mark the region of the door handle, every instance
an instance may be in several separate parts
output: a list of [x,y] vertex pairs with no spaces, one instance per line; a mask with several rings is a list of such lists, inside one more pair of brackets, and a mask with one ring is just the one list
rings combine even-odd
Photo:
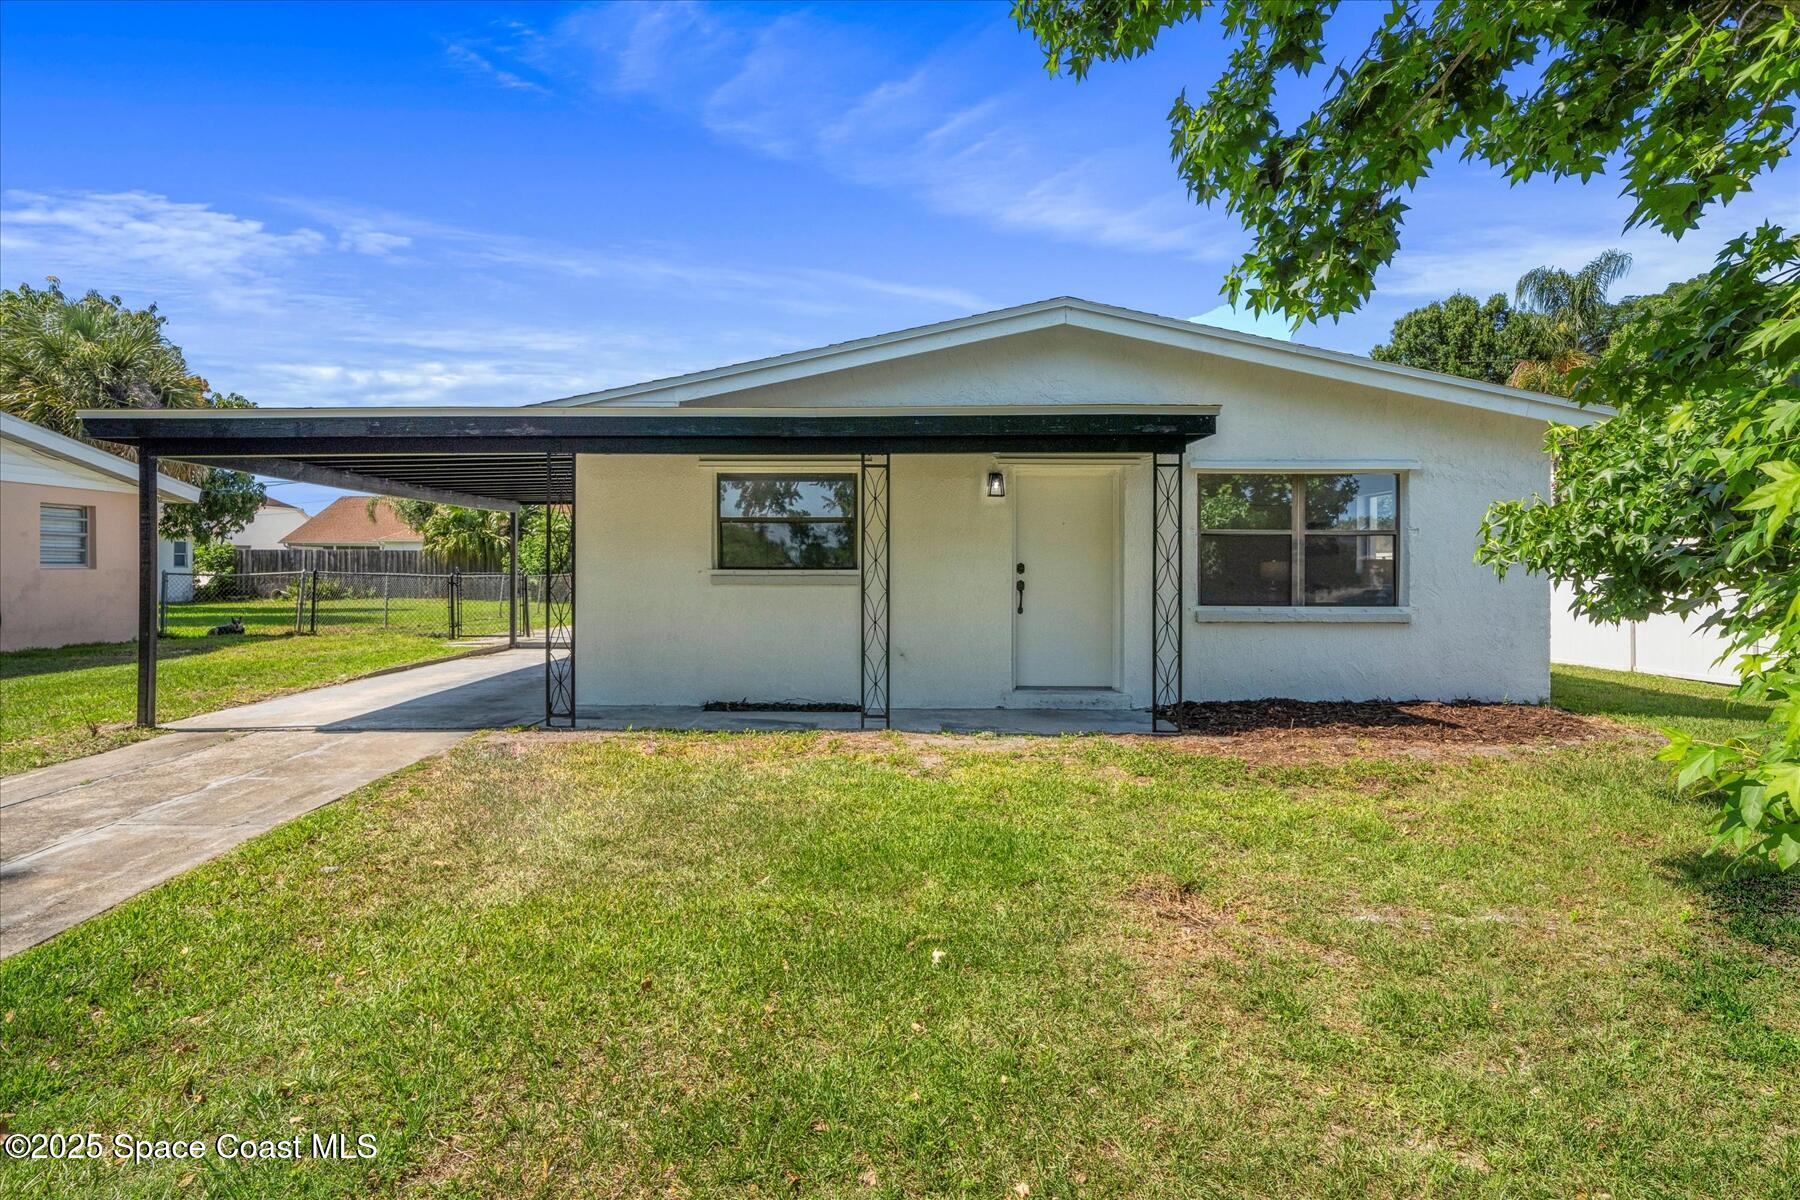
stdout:
[[1019,579],[1016,584],[1017,598],[1017,614],[1023,614],[1023,602],[1025,591],[1025,583],[1023,579]]

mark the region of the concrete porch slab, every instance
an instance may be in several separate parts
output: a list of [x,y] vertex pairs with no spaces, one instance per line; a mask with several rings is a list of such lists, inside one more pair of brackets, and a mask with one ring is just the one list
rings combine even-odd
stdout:
[[[1055,736],[1074,734],[1149,734],[1150,716],[1143,710],[990,708],[986,709],[895,709],[892,729],[928,733],[992,733],[1008,735]],[[688,730],[719,731],[856,730],[861,726],[857,712],[790,712],[780,711],[710,712],[696,706],[597,706],[578,709],[576,728],[604,730]]]

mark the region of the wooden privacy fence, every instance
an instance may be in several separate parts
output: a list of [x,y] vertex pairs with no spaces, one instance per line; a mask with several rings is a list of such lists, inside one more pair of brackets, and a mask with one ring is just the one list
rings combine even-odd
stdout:
[[235,551],[236,572],[241,575],[268,574],[299,571],[346,574],[447,575],[456,570],[471,574],[505,573],[507,567],[503,558],[476,562],[461,560],[453,562],[431,551],[366,548],[340,549],[257,549],[238,547]]

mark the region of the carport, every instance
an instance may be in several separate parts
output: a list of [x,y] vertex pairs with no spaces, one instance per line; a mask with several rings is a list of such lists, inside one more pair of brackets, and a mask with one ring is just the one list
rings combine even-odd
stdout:
[[[579,455],[852,456],[857,461],[859,640],[860,706],[859,725],[890,726],[890,473],[907,454],[1145,455],[1151,475],[1150,620],[1150,694],[1153,729],[1166,725],[1160,714],[1182,699],[1182,453],[1189,443],[1214,433],[1216,417],[1210,412],[1066,408],[1056,412],[993,412],[969,407],[910,412],[716,412],[649,405],[590,408],[329,409],[279,410],[92,410],[81,413],[88,436],[135,447],[138,453],[140,558],[137,721],[146,728],[156,725],[156,471],[164,457],[357,491],[514,513],[514,566],[517,573],[517,515],[525,505],[568,506],[567,580],[550,591],[544,658],[544,724],[574,726],[576,715],[575,456]],[[546,520],[546,576],[552,556]]]

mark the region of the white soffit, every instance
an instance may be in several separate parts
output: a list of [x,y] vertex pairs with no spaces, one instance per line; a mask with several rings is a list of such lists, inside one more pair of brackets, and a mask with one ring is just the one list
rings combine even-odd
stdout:
[[[139,468],[135,462],[7,413],[0,413],[0,440],[19,446],[21,450],[42,460],[53,460],[66,464],[79,477],[101,477],[115,485],[125,484],[124,490],[136,492]],[[199,489],[193,485],[159,472],[157,478],[159,499],[174,503],[196,503],[200,497]],[[83,487],[82,482],[62,482],[55,486]]]

